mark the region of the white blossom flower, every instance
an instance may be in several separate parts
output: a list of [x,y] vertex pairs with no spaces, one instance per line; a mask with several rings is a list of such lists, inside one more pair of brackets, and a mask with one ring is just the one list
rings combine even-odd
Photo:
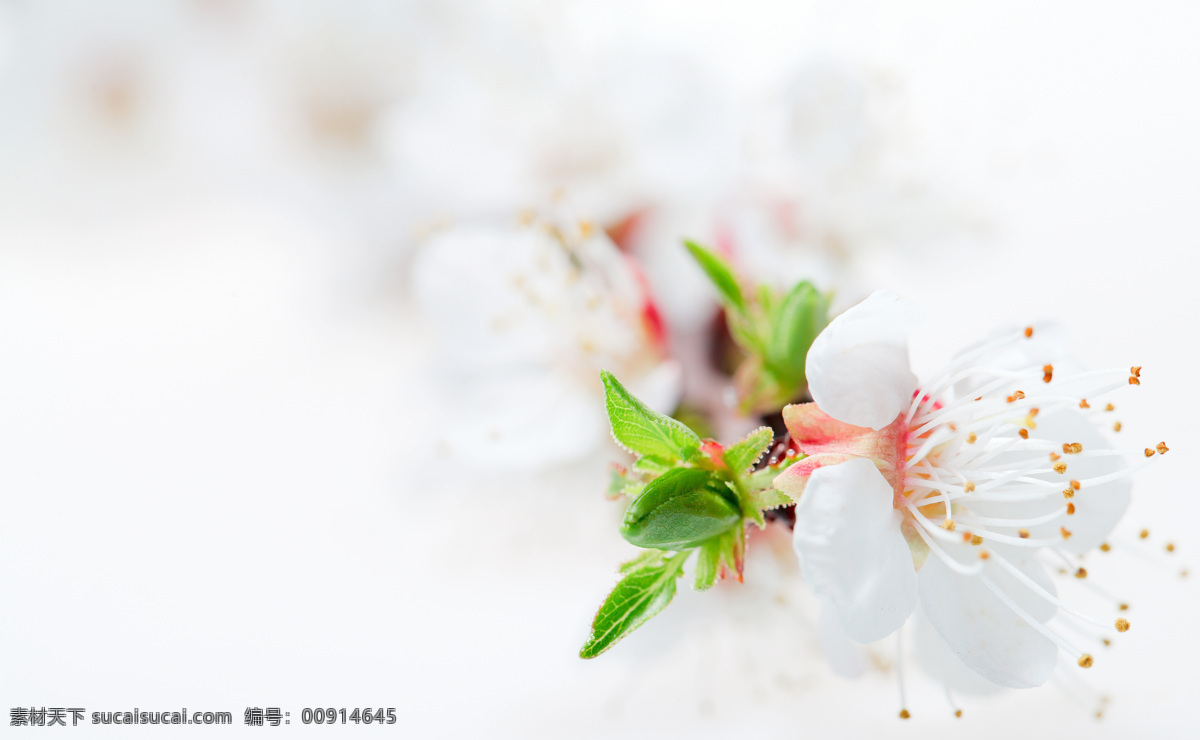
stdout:
[[895,632],[918,607],[961,663],[993,683],[1008,687],[1040,686],[1054,669],[1061,649],[1087,668],[1093,658],[1073,644],[1051,620],[1058,616],[1121,632],[1129,628],[1126,620],[1098,621],[1061,602],[1042,559],[1064,562],[1102,544],[1130,502],[1130,474],[1167,447],[1115,451],[1106,443],[1090,417],[1113,408],[1094,399],[1123,385],[1139,385],[1140,366],[1124,371],[1083,372],[1063,357],[1052,326],[1010,331],[961,354],[930,382],[920,385],[908,366],[907,335],[923,315],[918,306],[883,290],[837,317],[814,342],[806,362],[813,403],[788,406],[783,414],[795,445],[808,456],[777,477],[775,485],[797,500],[794,545],[807,581],[835,614],[847,637],[869,643]]
[[574,461],[595,450],[609,439],[599,371],[605,369],[617,374],[647,405],[669,412],[679,400],[680,366],[666,356],[665,328],[635,263],[600,231],[582,223],[560,224],[536,223],[514,228],[460,227],[431,238],[418,255],[413,271],[416,302],[436,342],[435,374],[430,379],[443,414],[466,421],[471,432],[443,440],[464,461],[518,468]]

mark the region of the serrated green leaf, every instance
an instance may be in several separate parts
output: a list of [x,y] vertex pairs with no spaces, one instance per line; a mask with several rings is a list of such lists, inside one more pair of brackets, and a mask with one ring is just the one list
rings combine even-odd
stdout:
[[737,476],[749,470],[770,447],[774,438],[772,430],[768,427],[760,427],[752,432],[746,437],[727,449],[724,454],[723,458],[730,471]]
[[662,562],[667,553],[659,550],[649,549],[641,552],[634,558],[621,564],[618,571],[621,574],[627,574],[633,570]]
[[805,359],[811,344],[828,323],[826,300],[809,281],[801,281],[794,286],[785,297],[774,317],[771,335],[766,348],[766,365],[776,376],[778,381],[789,390],[799,390],[805,380]]
[[744,478],[744,484],[750,491],[773,488],[775,478],[794,463],[806,457],[802,454],[791,457],[787,457],[775,465],[763,468]]
[[638,458],[633,464],[633,467],[639,471],[657,475],[664,473],[674,467],[674,462],[651,455],[646,455]]
[[664,559],[664,553],[655,551],[643,555],[621,568],[625,575],[617,584],[602,604],[593,621],[591,635],[579,653],[581,658],[589,659],[598,656],[657,614],[673,599],[676,591],[676,581],[681,572],[681,567],[688,553],[683,552]]
[[706,590],[714,585],[719,570],[722,550],[721,538],[708,541],[698,549],[695,574],[694,588],[701,591]]
[[654,411],[627,391],[624,387],[610,372],[600,371],[605,388],[607,410],[613,435],[617,442],[635,454],[651,456],[671,461],[692,459],[698,453],[701,441],[698,435],[680,422]]
[[721,488],[725,484],[711,472],[693,468],[676,468],[651,481],[627,509],[621,529],[622,536],[629,542],[640,547],[675,550],[693,547],[728,530],[741,521],[741,514],[737,506]]
[[745,300],[738,282],[731,268],[723,259],[713,252],[690,240],[684,241],[686,247],[717,289],[723,302],[729,308],[744,314],[746,307]]
[[791,505],[795,502],[784,493],[773,488],[769,488],[750,492],[748,497],[751,510],[750,518],[758,525],[759,529],[765,528],[766,523],[762,512]]

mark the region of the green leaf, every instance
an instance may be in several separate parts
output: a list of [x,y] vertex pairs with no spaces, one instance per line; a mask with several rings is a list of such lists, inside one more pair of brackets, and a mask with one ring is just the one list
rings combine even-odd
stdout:
[[745,300],[738,282],[731,268],[721,257],[690,240],[685,240],[685,245],[693,257],[698,263],[718,290],[722,301],[726,306],[744,314],[746,307]]
[[622,536],[632,544],[642,547],[675,550],[693,547],[727,531],[741,521],[741,513],[724,483],[711,472],[693,468],[676,468],[650,482],[626,510],[621,530]]
[[795,502],[784,493],[773,488],[768,488],[750,492],[748,498],[748,504],[751,510],[749,517],[755,522],[760,529],[765,528],[766,523],[762,511],[776,509],[791,505]]
[[812,342],[828,323],[826,298],[808,281],[801,281],[787,294],[774,317],[773,326],[766,350],[766,365],[789,391],[798,391],[805,381],[805,359]]
[[653,475],[659,475],[669,470],[674,467],[673,462],[653,455],[647,455],[638,458],[633,464],[634,468],[639,471],[649,473]]
[[701,591],[706,590],[714,585],[719,570],[722,548],[722,538],[708,541],[698,549],[694,584],[694,588]]
[[615,586],[599,609],[593,621],[591,635],[579,653],[581,658],[589,659],[598,656],[658,613],[670,603],[676,593],[676,581],[681,572],[681,566],[689,553],[683,552],[664,559],[665,552],[652,551],[621,567],[625,576]]
[[723,458],[730,471],[737,476],[749,470],[770,447],[774,438],[772,430],[768,427],[760,427],[752,432],[745,438],[732,446],[725,451]]
[[653,456],[671,461],[692,459],[698,452],[702,440],[692,430],[674,419],[654,411],[628,392],[614,376],[606,371],[600,371],[606,394],[606,404],[613,435],[618,443],[634,454]]

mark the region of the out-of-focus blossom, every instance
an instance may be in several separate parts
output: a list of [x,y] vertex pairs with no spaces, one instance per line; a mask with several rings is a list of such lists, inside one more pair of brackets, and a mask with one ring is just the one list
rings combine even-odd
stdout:
[[[1101,545],[1130,502],[1130,475],[1166,449],[1112,450],[1085,413],[1104,413],[1097,397],[1120,386],[1138,384],[1139,367],[1126,373],[1079,371],[1063,356],[1060,338],[1044,327],[1010,331],[962,354],[930,382],[920,385],[908,366],[907,335],[922,315],[916,305],[882,290],[835,319],[811,347],[806,364],[813,403],[788,406],[783,414],[793,440],[807,456],[778,477],[775,484],[797,500],[794,542],[805,576],[832,610],[848,637],[860,642],[879,640],[902,626],[917,607],[961,662],[988,680],[1007,688],[1042,685],[1055,667],[1060,649],[1088,668],[1093,659],[1048,622],[1057,615],[1112,629],[1060,601],[1040,557],[1080,555]],[[1123,632],[1129,624],[1120,618],[1114,628]]]
[[413,270],[415,299],[437,346],[430,387],[444,400],[445,434],[441,439],[457,459],[518,468],[575,460],[595,450],[608,439],[600,369],[619,374],[636,394],[654,408],[669,412],[679,399],[680,367],[667,357],[664,324],[635,264],[598,230],[586,224],[533,223],[517,228],[457,228],[433,237],[422,247]]

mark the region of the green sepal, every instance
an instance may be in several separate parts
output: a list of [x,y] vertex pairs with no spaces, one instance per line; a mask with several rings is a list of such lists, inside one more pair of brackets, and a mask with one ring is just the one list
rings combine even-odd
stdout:
[[778,463],[761,469],[752,473],[744,479],[744,483],[748,490],[753,491],[773,488],[775,478],[793,464],[806,457],[803,453],[790,457],[786,457]]
[[648,483],[642,492],[630,505],[626,511],[621,529],[622,536],[630,543],[640,547],[675,550],[694,547],[729,530],[741,521],[741,513],[737,506],[723,490],[728,487],[711,472],[693,468],[676,468]]
[[722,547],[722,539],[718,538],[704,543],[697,551],[697,556],[695,572],[694,589],[701,591],[706,590],[712,587],[716,580],[720,566]]
[[650,551],[621,566],[624,576],[616,585],[600,607],[593,621],[591,634],[580,652],[580,658],[589,659],[598,656],[665,608],[673,598],[683,562],[689,553],[681,552],[669,557],[661,551]]
[[723,459],[730,471],[736,475],[740,475],[748,471],[770,447],[774,438],[772,430],[768,427],[760,427],[752,432],[746,437],[724,451]]
[[701,441],[698,435],[680,422],[652,410],[626,390],[622,384],[609,372],[601,370],[601,377],[605,387],[606,405],[613,435],[617,442],[632,453],[672,461],[693,459],[698,453]]
[[724,304],[740,313],[745,313],[746,303],[739,284],[730,266],[720,257],[715,253],[690,240],[685,240],[685,246],[717,289]]

